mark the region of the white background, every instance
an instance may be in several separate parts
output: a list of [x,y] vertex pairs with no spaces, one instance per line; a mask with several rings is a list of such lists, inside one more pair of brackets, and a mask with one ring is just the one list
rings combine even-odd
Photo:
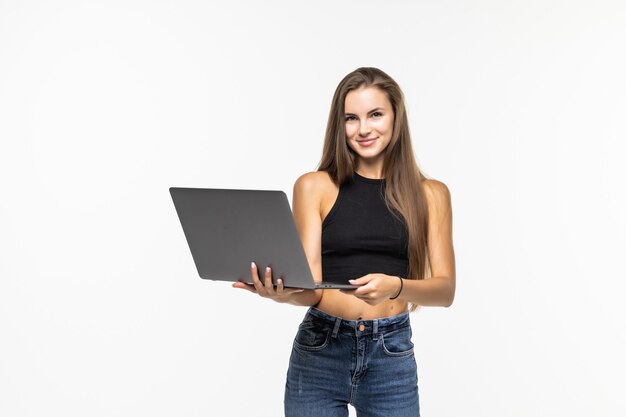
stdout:
[[151,1],[1,1],[0,9],[0,416],[210,416],[281,416],[284,381],[293,335],[306,309],[271,302],[198,277],[167,189],[171,186],[278,189],[290,195],[297,176],[317,169],[331,97],[340,78],[359,66],[378,66],[397,80],[406,95],[415,152],[425,173],[447,184],[452,193],[458,288],[452,308],[424,308],[412,316],[423,416],[625,416],[623,393],[626,351],[623,259],[626,246],[624,142],[626,135],[626,5],[620,1],[539,0],[255,2]]

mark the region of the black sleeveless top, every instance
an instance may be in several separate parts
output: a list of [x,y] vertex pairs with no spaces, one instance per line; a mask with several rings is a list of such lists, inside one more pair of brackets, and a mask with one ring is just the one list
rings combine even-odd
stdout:
[[382,273],[394,276],[406,277],[408,272],[408,233],[405,223],[391,213],[384,201],[385,180],[364,178],[355,172],[353,178],[340,186],[338,197],[322,224],[322,276],[324,281],[340,283],[372,273]]

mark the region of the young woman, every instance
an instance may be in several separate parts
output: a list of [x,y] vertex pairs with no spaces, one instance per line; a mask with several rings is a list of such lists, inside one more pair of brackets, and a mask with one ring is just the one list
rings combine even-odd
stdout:
[[292,203],[294,218],[315,280],[355,284],[355,290],[308,290],[285,288],[280,280],[273,287],[271,270],[257,271],[256,264],[251,266],[253,285],[235,282],[234,287],[245,289],[276,301],[310,307],[295,337],[287,377],[285,395],[285,416],[348,416],[347,403],[354,406],[359,417],[382,416],[419,416],[419,405],[416,364],[413,351],[409,313],[419,306],[451,306],[455,292],[455,264],[452,237],[452,216],[449,190],[442,182],[425,178],[418,168],[413,153],[403,95],[397,83],[383,71],[375,68],[359,68],[346,76],[339,84],[334,94],[326,132],[322,159],[317,171],[304,174],[295,181]]

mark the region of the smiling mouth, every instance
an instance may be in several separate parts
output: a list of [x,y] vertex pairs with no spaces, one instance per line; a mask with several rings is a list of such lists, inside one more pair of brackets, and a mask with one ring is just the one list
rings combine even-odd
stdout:
[[367,146],[375,142],[378,138],[370,138],[362,140],[357,140],[357,141],[360,145]]

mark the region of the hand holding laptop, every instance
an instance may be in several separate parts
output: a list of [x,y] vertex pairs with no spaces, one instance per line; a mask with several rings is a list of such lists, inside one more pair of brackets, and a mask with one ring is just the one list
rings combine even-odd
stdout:
[[236,282],[231,285],[235,288],[245,289],[266,298],[270,298],[280,303],[289,302],[292,295],[301,293],[305,290],[301,288],[285,288],[282,279],[278,278],[276,287],[273,284],[271,267],[266,267],[263,280],[260,279],[258,269],[255,263],[253,261],[250,269],[252,284],[241,281]]

